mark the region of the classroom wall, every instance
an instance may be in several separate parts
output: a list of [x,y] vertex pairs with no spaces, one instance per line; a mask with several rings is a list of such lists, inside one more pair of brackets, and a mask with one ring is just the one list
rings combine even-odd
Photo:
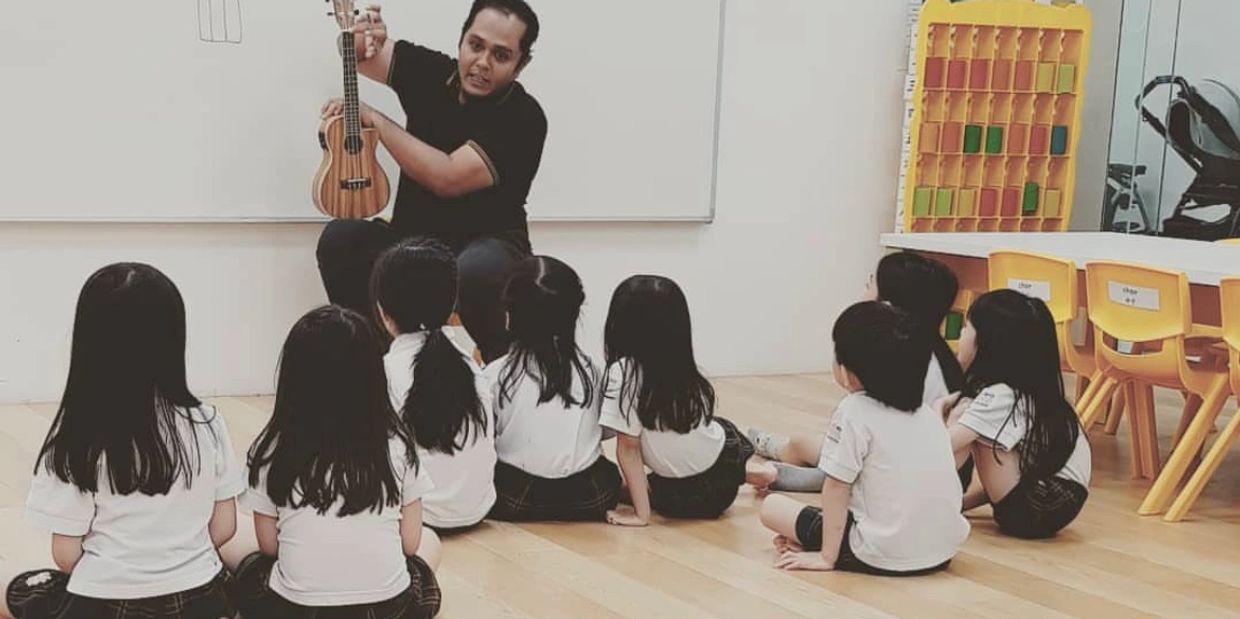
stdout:
[[1077,180],[1070,229],[1078,231],[1096,231],[1100,228],[1105,192],[1105,179],[1109,157],[1112,117],[1115,107],[1116,73],[1115,69],[1125,0],[1085,0],[1084,4],[1090,9],[1093,20],[1090,65],[1085,82],[1085,93],[1081,127],[1082,138],[1078,148]]
[[[699,362],[714,375],[825,371],[830,361],[830,328],[835,314],[857,297],[880,250],[876,239],[892,222],[900,142],[901,76],[905,60],[904,4],[897,2],[823,2],[819,0],[729,0],[720,145],[717,218],[714,224],[538,224],[532,231],[537,251],[558,256],[577,267],[585,280],[588,298],[583,331],[587,347],[596,352],[610,292],[623,277],[634,272],[659,272],[682,282],[692,306]],[[112,260],[142,260],[158,265],[180,285],[189,310],[189,363],[193,387],[202,395],[271,393],[279,346],[294,319],[323,300],[313,256],[319,225],[144,225],[0,224],[0,399],[4,402],[55,400],[64,384],[74,300],[84,279],[94,269]],[[641,183],[617,170],[615,183]],[[675,149],[675,144],[650,144],[650,148]]]

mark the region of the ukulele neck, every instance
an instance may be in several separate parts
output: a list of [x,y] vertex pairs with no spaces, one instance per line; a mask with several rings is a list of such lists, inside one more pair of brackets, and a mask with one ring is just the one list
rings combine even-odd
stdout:
[[343,63],[344,106],[344,112],[346,147],[350,152],[360,152],[362,126],[360,118],[357,71],[357,62],[355,42],[355,34],[350,31],[342,32],[341,40]]

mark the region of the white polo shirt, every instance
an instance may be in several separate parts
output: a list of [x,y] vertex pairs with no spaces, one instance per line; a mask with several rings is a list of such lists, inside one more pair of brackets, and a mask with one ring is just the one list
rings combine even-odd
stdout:
[[[981,438],[1005,451],[1011,451],[1024,439],[1028,431],[1027,412],[1023,401],[1014,412],[1013,407],[1017,404],[1015,391],[1006,384],[999,383],[983,389],[971,403],[958,422],[978,433]],[[1074,481],[1088,488],[1090,484],[1092,469],[1092,454],[1086,434],[1083,429],[1078,435],[1073,451],[1065,465],[1055,476]]]
[[26,507],[27,520],[58,535],[83,537],[83,556],[72,571],[67,590],[79,596],[108,599],[134,599],[173,594],[209,583],[223,567],[209,534],[208,527],[216,502],[234,498],[245,489],[244,470],[236,459],[224,418],[211,407],[206,406],[178,414],[176,430],[181,434],[193,465],[197,456],[199,465],[187,489],[184,479],[175,481],[166,495],[148,496],[137,492],[122,496],[112,492],[104,464],[100,462],[99,491],[86,494],[55,476],[40,465],[32,481]]
[[684,478],[699,474],[711,468],[717,461],[725,443],[726,437],[723,427],[713,420],[698,424],[687,433],[683,434],[668,430],[655,430],[643,427],[635,410],[626,402],[622,405],[620,399],[621,387],[626,376],[627,362],[622,361],[611,366],[608,371],[600,418],[600,423],[605,427],[626,435],[639,438],[643,462],[658,476],[668,478]]
[[923,403],[931,405],[943,397],[950,395],[951,391],[946,384],[943,372],[937,356],[931,354],[923,391]]
[[935,567],[954,557],[971,529],[961,512],[962,493],[948,434],[940,416],[927,405],[911,413],[890,408],[860,392],[847,396],[836,410],[822,447],[819,468],[831,477],[852,485],[849,508],[856,520],[848,543],[856,556],[869,565],[893,571],[911,571]]
[[[540,391],[537,379],[528,375],[520,377],[506,400],[499,381],[510,356],[506,355],[489,363],[483,372],[493,386],[497,421],[496,449],[499,460],[535,476],[552,479],[564,478],[589,468],[601,455],[602,428],[599,423],[600,401],[597,376],[592,379],[595,386],[593,401],[587,404],[566,406],[559,397],[540,404]],[[578,401],[582,400],[583,388],[574,372],[573,394]],[[598,367],[591,362],[590,368]]]
[[271,589],[287,600],[305,606],[319,607],[366,604],[388,600],[402,593],[410,584],[400,533],[401,508],[420,499],[435,486],[423,468],[417,469],[408,466],[404,444],[394,439],[389,442],[389,453],[401,492],[399,506],[386,506],[379,512],[367,511],[343,517],[337,515],[344,499],[339,499],[322,515],[314,507],[296,508],[276,506],[267,494],[265,470],[260,476],[259,486],[248,489],[242,497],[241,504],[254,512],[277,518],[279,555],[268,582]]
[[[474,370],[476,386],[488,425],[483,433],[471,431],[466,446],[450,455],[425,449],[419,446],[417,450],[419,461],[434,483],[434,488],[423,496],[423,519],[427,525],[443,528],[453,528],[473,525],[484,518],[497,499],[493,481],[496,460],[495,439],[496,422],[492,411],[493,397],[489,383],[467,354],[462,350],[462,358]],[[401,412],[413,381],[413,362],[425,343],[425,333],[401,334],[392,343],[384,359],[391,403],[396,411]]]

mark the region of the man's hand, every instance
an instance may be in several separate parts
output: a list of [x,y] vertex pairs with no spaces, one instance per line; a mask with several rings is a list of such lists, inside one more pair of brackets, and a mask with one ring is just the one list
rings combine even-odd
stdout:
[[365,11],[357,19],[352,30],[354,34],[355,56],[359,61],[367,60],[377,55],[388,38],[387,27],[381,16],[381,6],[374,4],[368,6]]
[[[374,127],[382,115],[366,104],[359,101],[359,114],[361,122],[364,127]],[[340,98],[332,98],[327,101],[322,108],[321,113],[321,118],[326,119],[334,116],[338,116],[344,114],[344,100]]]

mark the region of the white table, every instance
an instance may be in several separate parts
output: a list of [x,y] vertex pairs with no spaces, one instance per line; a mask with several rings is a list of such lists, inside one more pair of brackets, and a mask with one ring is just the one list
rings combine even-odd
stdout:
[[882,234],[880,244],[890,249],[901,249],[933,254],[956,273],[962,288],[981,293],[987,289],[986,258],[996,250],[1015,250],[1046,254],[1074,261],[1080,270],[1089,262],[1099,260],[1120,261],[1185,272],[1190,280],[1194,322],[1207,325],[1220,325],[1218,286],[1221,278],[1240,275],[1240,247],[1207,242],[1102,232],[1027,233],[1014,232],[976,233],[924,233]]
[[1041,253],[1072,260],[1082,269],[1088,261],[1105,260],[1128,262],[1185,272],[1191,284],[1217,287],[1221,278],[1240,275],[1240,247],[1208,242],[1103,232],[1026,233],[1013,232],[989,233],[928,233],[882,234],[880,244],[889,248],[984,259],[995,250],[1014,250]]

